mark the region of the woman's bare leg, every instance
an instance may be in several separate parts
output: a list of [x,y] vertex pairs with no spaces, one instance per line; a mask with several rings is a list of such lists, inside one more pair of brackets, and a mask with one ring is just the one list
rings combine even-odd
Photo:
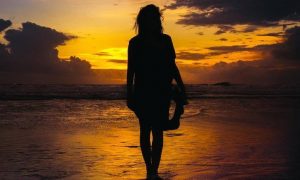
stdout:
[[161,158],[162,151],[163,147],[163,130],[160,128],[153,128],[152,131],[153,138],[152,147],[152,164],[154,172],[157,173],[158,171],[159,166]]
[[152,168],[151,157],[151,153],[150,136],[151,128],[149,126],[142,124],[140,124],[140,144],[143,157],[144,161],[146,165],[147,171],[147,173],[151,173],[150,172]]

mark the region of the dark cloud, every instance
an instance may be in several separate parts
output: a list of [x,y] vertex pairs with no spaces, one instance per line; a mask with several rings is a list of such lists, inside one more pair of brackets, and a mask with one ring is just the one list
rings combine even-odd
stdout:
[[196,33],[201,36],[204,35],[204,34],[205,33],[201,32]]
[[0,19],[0,33],[7,28],[12,25],[12,22],[9,20]]
[[9,82],[9,78],[21,80],[24,76],[24,81],[28,82],[28,77],[35,77],[31,74],[36,74],[35,78],[44,78],[48,80],[60,82],[70,81],[74,83],[78,80],[86,80],[93,76],[90,63],[77,57],[71,57],[67,60],[63,60],[58,57],[58,53],[57,46],[64,45],[66,41],[73,39],[76,36],[67,35],[50,28],[41,26],[30,22],[22,23],[22,28],[18,29],[10,29],[6,31],[4,37],[8,43],[7,45],[0,44],[0,72],[11,73],[13,76],[7,76]]
[[299,71],[300,69],[299,65],[297,66],[287,66],[283,69],[282,65],[276,64],[271,60],[259,60],[255,61],[240,61],[232,63],[228,63],[222,62],[218,63],[213,66],[197,66],[197,67],[189,65],[178,65],[183,75],[183,79],[192,83],[213,83],[226,81],[229,82],[243,84],[259,84],[263,85],[270,84],[295,84],[300,83],[300,75]]
[[221,38],[218,40],[223,41],[227,41],[229,40],[225,38]]
[[286,30],[284,35],[285,39],[286,40],[282,43],[277,44],[272,46],[270,46],[271,50],[271,53],[274,59],[275,58],[279,59],[298,60],[300,63],[300,52],[299,54],[300,46],[300,27],[296,27],[298,26],[291,28]]
[[258,36],[278,36],[283,37],[283,42],[275,44],[258,45],[253,47],[248,47],[245,45],[222,46],[216,46],[206,48],[210,50],[213,51],[205,55],[207,56],[211,56],[224,54],[242,51],[246,51],[261,52],[264,56],[264,58],[269,59],[279,59],[288,60],[295,59],[299,60],[300,58],[300,53],[298,52],[300,48],[300,27],[295,26],[295,27],[286,30],[283,34],[281,33],[275,33],[261,34]]
[[239,32],[247,33],[256,31],[258,28],[258,26],[252,25],[248,25],[247,27],[240,31]]
[[115,59],[110,59],[106,61],[109,62],[120,64],[127,64],[127,60]]
[[97,52],[99,53],[95,53],[94,55],[101,56],[112,56],[107,52]]
[[217,46],[209,47],[206,49],[217,51],[229,52],[242,51],[248,50],[248,48],[244,45],[235,45],[231,46]]
[[190,60],[200,60],[204,58],[205,56],[205,55],[197,53],[194,53],[182,51],[176,54],[177,59]]
[[43,71],[41,72],[57,70],[56,65],[61,64],[58,57],[58,52],[56,48],[57,46],[62,45],[68,40],[72,39],[74,37],[69,36],[50,28],[40,26],[30,22],[22,23],[22,29],[11,29],[5,32],[4,38],[8,41],[7,49],[8,47],[11,55],[11,63],[14,63],[15,66],[17,66],[18,70],[31,71]]
[[5,45],[0,43],[0,71],[2,67],[3,68],[2,66],[1,68],[1,64],[3,67],[4,63],[6,64],[8,60],[9,56],[9,53]]
[[249,51],[253,49],[254,48],[249,48],[244,45],[234,45],[232,46],[218,46],[208,47],[207,49],[211,50],[213,52],[208,53],[207,56],[213,56],[218,55],[231,53],[241,51]]
[[[58,56],[57,46],[65,44],[66,41],[70,40],[74,37],[57,31],[53,29],[27,22],[23,24],[21,29],[11,29],[5,32],[4,36],[8,43],[7,45],[0,44],[0,83],[98,83],[124,83],[126,78],[126,70],[93,70],[88,62],[76,57],[72,57],[62,60]],[[195,63],[195,65],[179,64],[186,83],[212,83],[220,81],[227,81],[237,83],[264,84],[269,83],[299,83],[300,79],[300,57],[298,52],[300,48],[300,27],[294,27],[286,30],[282,35],[282,42],[270,45],[261,45],[253,47],[249,47],[244,45],[226,46],[216,46],[207,48],[212,52],[205,54],[192,53],[187,51],[196,51],[200,49],[192,49],[177,53],[177,59],[182,58],[186,60],[200,60],[205,57],[214,55],[245,51],[257,51],[264,52],[262,59],[254,61],[240,61],[233,63],[220,62],[213,66],[209,66],[199,63]],[[107,61],[126,64],[126,60],[111,59]]]
[[296,26],[289,29],[288,29],[283,33],[275,33],[261,34],[261,36],[279,36],[283,38],[283,41],[279,43],[273,44],[258,45],[251,48],[247,48],[248,51],[259,51],[263,53],[264,54],[264,58],[269,59],[276,59],[282,61],[288,62],[290,60],[300,60],[300,53],[298,52],[300,48],[300,27]]
[[[9,53],[7,48],[6,45],[5,45],[0,42],[0,67],[0,71],[1,69],[2,68],[4,67],[1,67],[2,66],[5,64],[7,64],[7,61],[9,57]],[[0,19],[0,33],[10,26],[12,25],[11,21],[2,19]]]
[[220,25],[218,26],[219,30],[215,32],[215,35],[219,35],[227,32],[235,33],[238,31],[234,29],[234,27],[226,25]]
[[268,45],[259,45],[251,48],[244,46],[220,46],[210,47],[209,49],[213,51],[209,54],[221,54],[240,51],[258,51],[263,52],[263,58],[255,61],[239,61],[231,63],[220,62],[212,66],[194,66],[183,64],[179,65],[185,80],[194,83],[213,83],[221,81],[227,81],[235,83],[262,84],[300,84],[300,55],[299,51],[300,47],[300,27],[292,27],[294,28],[287,29],[284,34],[284,40],[280,43]]
[[277,25],[281,20],[292,21],[300,21],[300,1],[296,0],[275,0],[271,1],[267,0],[242,0],[244,1],[236,0],[188,0],[190,1],[182,0],[177,0],[165,8],[170,9],[175,9],[181,7],[186,7],[196,9],[201,11],[199,12],[191,12],[183,16],[184,17],[177,22],[181,24],[192,25],[227,25],[248,24],[262,26]]
[[[167,9],[176,9],[182,7],[186,7],[191,9],[191,11],[181,17],[176,23],[180,24],[198,26],[210,26],[214,25],[220,27],[216,34],[221,34],[227,32],[231,32],[235,33],[240,32],[252,32],[261,27],[275,26],[282,25],[284,31],[287,26],[295,23],[300,21],[300,0],[242,0],[244,1],[237,0],[177,0],[164,8]],[[235,25],[249,25],[245,29],[238,31],[235,30]],[[291,23],[282,23],[285,21]]]
[[249,25],[244,28],[245,29],[240,30],[236,30],[234,26],[226,25],[219,25],[218,28],[219,28],[215,33],[215,35],[218,35],[230,32],[231,33],[247,33],[252,32],[258,29],[258,26],[253,25]]
[[[247,47],[246,45],[242,45],[224,46],[214,46],[206,48],[212,51],[204,55],[208,56],[212,56],[225,54],[237,52],[244,51],[260,52],[266,55],[271,53],[272,50],[280,44],[270,44],[272,45],[266,44],[261,44],[263,45],[259,45],[252,47]],[[222,39],[224,42],[224,39],[221,38],[220,40]]]
[[267,36],[280,37],[283,35],[282,32],[275,32],[273,33],[268,33],[262,34],[258,34],[258,36]]

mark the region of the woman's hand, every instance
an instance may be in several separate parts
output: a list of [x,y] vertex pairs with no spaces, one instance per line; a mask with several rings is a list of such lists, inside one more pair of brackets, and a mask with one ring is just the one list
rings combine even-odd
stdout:
[[185,92],[181,92],[181,97],[182,105],[187,105],[188,103],[187,96]]
[[127,106],[130,110],[135,111],[135,104],[134,99],[132,95],[128,95],[127,98]]
[[179,104],[183,106],[188,104],[187,97],[184,89],[179,89],[181,88],[177,85],[175,85],[174,87],[173,85],[172,94],[173,98],[177,104]]

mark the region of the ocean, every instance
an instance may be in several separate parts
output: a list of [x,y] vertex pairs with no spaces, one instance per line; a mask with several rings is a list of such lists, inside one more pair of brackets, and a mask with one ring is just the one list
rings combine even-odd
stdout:
[[[103,99],[110,100],[125,99],[125,92],[126,88],[125,85],[85,85],[41,84],[0,84],[0,100],[26,100],[34,99],[38,100],[45,99]],[[190,99],[199,98],[247,98],[270,97],[300,97],[300,84],[290,85],[281,85],[283,84],[261,86],[263,85],[254,85],[232,84],[224,82],[225,83],[209,84],[194,84],[186,85],[188,96]]]
[[[145,179],[146,173],[139,146],[139,128],[137,118],[126,106],[125,97],[125,86],[119,85],[32,85],[14,84],[12,85],[0,85],[0,179]],[[177,130],[164,132],[164,148],[159,173],[162,178],[167,179],[300,179],[300,143],[298,138],[300,134],[300,86],[286,86],[282,85],[266,86],[234,85],[222,83],[215,85],[187,85],[189,103],[185,108],[185,112],[181,120],[181,127]],[[172,105],[171,113],[175,110]]]

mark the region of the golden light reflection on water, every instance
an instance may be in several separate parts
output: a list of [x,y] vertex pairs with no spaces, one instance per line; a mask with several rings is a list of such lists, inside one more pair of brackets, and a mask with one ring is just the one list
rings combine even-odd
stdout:
[[[139,146],[139,133],[138,122],[134,116],[126,107],[124,101],[84,101],[51,101],[52,106],[46,110],[32,109],[37,110],[35,118],[44,114],[42,121],[35,121],[31,113],[19,111],[26,121],[21,121],[23,125],[29,121],[34,121],[35,125],[19,128],[15,124],[9,128],[1,128],[0,135],[2,141],[0,145],[0,174],[4,179],[42,178],[87,179],[141,179],[145,177],[145,169]],[[285,175],[291,167],[288,163],[293,159],[298,150],[290,134],[294,128],[298,127],[293,124],[294,119],[289,115],[292,111],[293,104],[291,100],[286,102],[277,100],[270,102],[258,100],[228,100],[201,100],[191,101],[186,110],[180,129],[175,131],[165,132],[164,146],[160,170],[160,175],[164,178],[171,179],[204,178],[209,179],[222,178],[226,179],[248,177],[248,178],[271,177],[277,174]],[[41,109],[48,103],[42,103],[35,105]],[[54,111],[56,115],[47,119]],[[257,106],[262,107],[254,112],[253,111]],[[61,107],[53,110],[54,105]],[[8,112],[6,119],[11,118]],[[17,122],[17,118],[11,120]],[[279,106],[281,111],[276,110]]]
[[[105,178],[112,179],[116,178],[135,179],[139,179],[145,177],[145,169],[139,146],[139,131],[136,124],[136,127],[126,128],[110,128],[92,133],[85,132],[67,135],[63,134],[60,136],[65,136],[64,138],[60,137],[56,140],[66,139],[65,144],[76,144],[81,152],[77,155],[85,160],[89,159],[91,160],[77,167],[80,174],[72,176],[77,178],[84,177]],[[213,129],[194,128],[193,124],[175,132],[169,132],[165,133],[165,141],[161,166],[161,174],[165,177],[174,177],[180,174],[185,176],[189,175],[184,171],[182,172],[181,166],[191,166],[200,162],[194,161],[205,155],[212,154],[216,151],[214,144],[216,140],[215,133]],[[201,162],[201,164],[205,164],[207,162]],[[86,166],[92,166],[87,169]]]

